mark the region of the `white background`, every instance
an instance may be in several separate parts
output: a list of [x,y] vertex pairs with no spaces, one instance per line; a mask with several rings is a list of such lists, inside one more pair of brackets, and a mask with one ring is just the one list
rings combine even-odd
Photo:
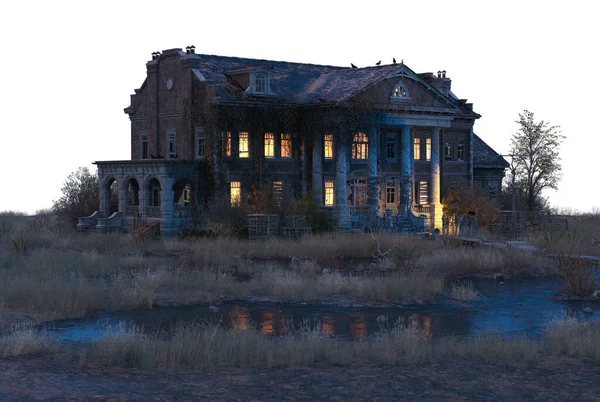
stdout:
[[30,212],[51,206],[68,174],[83,165],[93,169],[93,160],[117,160],[130,158],[130,125],[123,109],[129,105],[129,97],[144,81],[146,65],[153,51],[196,45],[196,53],[348,66],[351,62],[360,67],[391,63],[393,57],[404,62],[417,73],[445,70],[452,81],[452,90],[459,98],[468,98],[482,118],[476,122],[475,132],[499,153],[507,153],[519,111],[529,109],[538,118],[560,126],[567,137],[561,151],[564,175],[558,192],[547,192],[551,205],[587,211],[600,204],[596,167],[600,158],[599,126],[596,121],[599,109],[600,70],[598,13],[592,1],[383,1],[258,1],[135,1],[71,2],[55,1],[2,1],[0,10],[0,209]]

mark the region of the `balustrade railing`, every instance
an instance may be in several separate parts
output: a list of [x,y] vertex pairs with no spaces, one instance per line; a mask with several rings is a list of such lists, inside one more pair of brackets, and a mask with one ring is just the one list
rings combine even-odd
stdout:
[[157,206],[148,206],[147,209],[146,213],[147,217],[155,218],[159,218],[161,215],[161,207]]

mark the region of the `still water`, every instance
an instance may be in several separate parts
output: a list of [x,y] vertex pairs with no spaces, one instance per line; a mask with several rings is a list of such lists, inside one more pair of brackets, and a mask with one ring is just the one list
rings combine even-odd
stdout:
[[[600,306],[593,302],[557,300],[551,297],[560,292],[561,285],[553,280],[522,280],[508,281],[504,284],[488,279],[472,279],[482,299],[474,302],[453,301],[446,296],[439,296],[432,304],[403,306],[350,308],[324,304],[250,302],[242,301],[219,304],[219,312],[210,312],[208,304],[183,307],[105,313],[84,319],[55,322],[48,327],[50,331],[66,341],[87,342],[98,339],[111,327],[123,322],[143,327],[146,332],[167,331],[180,321],[190,322],[205,320],[221,321],[228,329],[245,330],[254,327],[266,335],[283,335],[304,323],[337,337],[355,337],[366,336],[380,329],[381,316],[385,316],[390,325],[399,319],[406,323],[410,322],[434,337],[447,334],[458,335],[467,335],[485,332],[518,333],[526,332],[534,335],[550,316],[562,312],[589,320],[600,320]],[[583,313],[583,309],[589,306],[594,310],[591,314]]]

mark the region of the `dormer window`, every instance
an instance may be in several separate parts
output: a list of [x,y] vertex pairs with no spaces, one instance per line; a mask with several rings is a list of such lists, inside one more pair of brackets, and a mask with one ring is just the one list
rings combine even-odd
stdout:
[[400,101],[409,100],[409,92],[407,88],[404,84],[400,83],[398,83],[394,88],[392,92],[391,99],[391,100]]
[[263,73],[257,73],[255,77],[255,81],[254,90],[255,93],[265,93],[267,92],[266,88],[267,84],[267,79],[265,74]]

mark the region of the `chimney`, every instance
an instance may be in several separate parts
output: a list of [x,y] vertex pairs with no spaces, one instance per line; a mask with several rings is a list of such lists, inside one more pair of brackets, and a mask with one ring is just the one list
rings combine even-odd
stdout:
[[161,54],[161,53],[157,51],[158,52],[153,52],[152,55],[152,60],[155,60],[159,58]]
[[451,79],[446,76],[446,70],[439,70],[437,73],[437,77],[438,79],[433,82],[432,85],[439,91],[445,95],[448,96],[450,92],[451,84]]
[[195,54],[195,46],[193,45],[189,46],[187,46],[186,49],[186,54]]
[[437,73],[437,78],[441,78],[441,72],[439,69]]

